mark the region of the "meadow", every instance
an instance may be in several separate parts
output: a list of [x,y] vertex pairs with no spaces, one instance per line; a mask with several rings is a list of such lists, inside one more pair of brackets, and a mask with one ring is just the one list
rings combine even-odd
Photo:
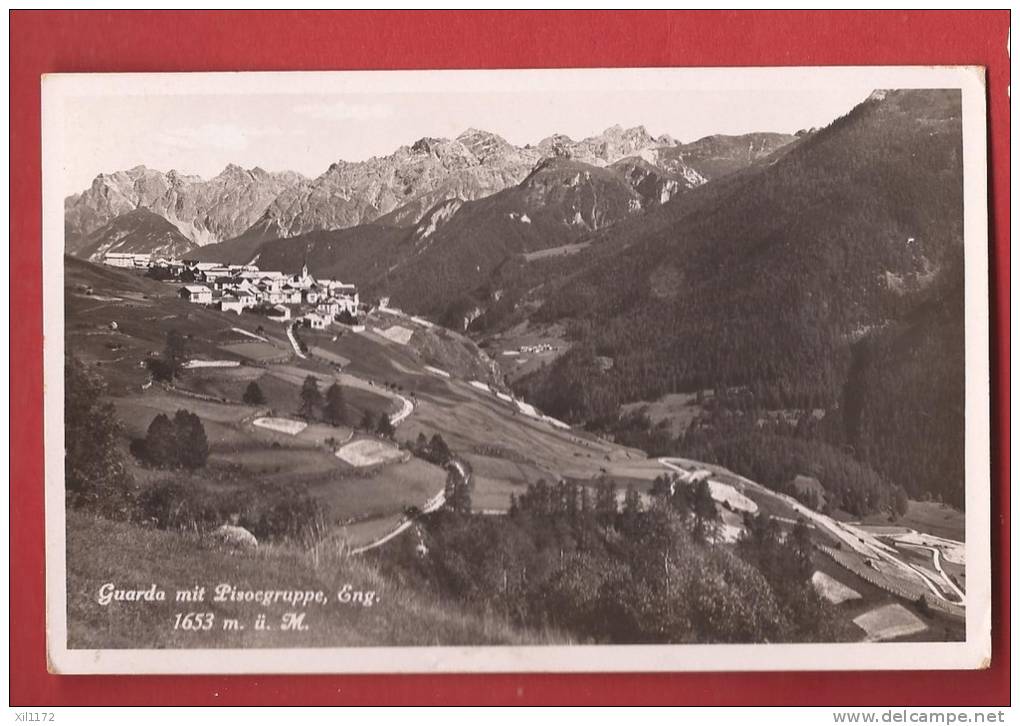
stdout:
[[[250,551],[230,550],[199,537],[182,533],[159,531],[70,511],[67,517],[68,622],[70,648],[233,648],[457,645],[503,644],[526,645],[570,642],[565,635],[551,631],[532,631],[512,626],[496,617],[477,612],[393,581],[363,558],[348,556],[331,541],[307,552],[289,547],[266,546]],[[221,582],[243,590],[283,590],[322,591],[328,602],[302,608],[280,603],[265,607],[253,602],[212,602],[212,590]],[[96,602],[100,588],[108,582],[120,588],[147,588],[154,584],[168,595],[163,602],[113,602],[103,607]],[[214,615],[209,632],[174,628],[177,613],[208,612]],[[375,593],[372,606],[340,602],[337,593],[346,585],[359,592]],[[284,613],[304,611],[307,630],[284,630],[279,627]],[[176,590],[193,591],[196,586],[207,588],[204,602],[176,603]],[[255,631],[254,625],[257,614],[265,613],[272,629]],[[236,620],[238,629],[223,625]]]

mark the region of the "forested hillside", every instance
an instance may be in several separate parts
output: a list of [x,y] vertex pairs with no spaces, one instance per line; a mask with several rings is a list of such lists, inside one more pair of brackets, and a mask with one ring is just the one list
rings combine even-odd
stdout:
[[[963,491],[945,458],[962,457],[962,437],[938,443],[948,449],[936,459],[929,458],[927,436],[953,428],[943,411],[962,410],[962,380],[954,362],[962,352],[962,303],[934,280],[962,262],[962,189],[960,101],[957,91],[879,91],[842,118],[761,163],[694,190],[657,211],[619,225],[596,239],[577,272],[541,291],[542,303],[533,320],[568,322],[576,343],[572,351],[519,385],[520,392],[554,415],[582,422],[613,414],[626,401],[650,400],[669,392],[722,391],[748,408],[836,410],[841,405],[857,342],[866,337],[872,353],[856,372],[860,413],[849,433],[862,447],[859,455],[914,492],[931,491],[936,467],[949,483],[936,489]],[[917,307],[926,298],[925,308],[941,312],[924,314]],[[916,426],[921,416],[934,423]],[[932,382],[931,365],[940,371]]]
[[848,381],[844,402],[847,440],[861,458],[904,487],[911,496],[918,499],[931,495],[960,507],[964,505],[965,366],[962,268],[955,266],[947,270],[916,310],[896,323],[863,339],[855,352],[855,368]]

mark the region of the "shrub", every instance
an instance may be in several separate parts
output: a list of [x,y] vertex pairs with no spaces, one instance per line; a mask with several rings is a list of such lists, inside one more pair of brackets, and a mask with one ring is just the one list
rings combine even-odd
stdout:
[[128,517],[133,506],[134,482],[126,467],[117,444],[121,429],[112,404],[104,400],[105,384],[75,357],[65,355],[64,421],[65,429],[65,486],[67,502],[72,506],[95,510],[113,518],[122,519]]

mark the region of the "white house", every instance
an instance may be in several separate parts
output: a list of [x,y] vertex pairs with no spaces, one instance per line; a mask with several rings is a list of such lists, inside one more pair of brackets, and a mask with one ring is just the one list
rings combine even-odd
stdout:
[[317,306],[318,312],[333,317],[337,316],[342,312],[346,312],[353,316],[357,314],[357,303],[353,298],[347,297],[336,297],[322,300]]
[[226,312],[235,312],[239,315],[243,312],[244,307],[239,298],[229,294],[226,294],[220,300],[220,310]]
[[209,270],[214,270],[223,266],[219,263],[213,262],[186,261],[187,266],[196,273],[200,272],[204,273]]
[[333,317],[340,313],[341,307],[339,301],[331,298],[331,299],[320,301],[316,307],[316,309],[320,314]]
[[301,290],[288,284],[281,287],[282,302],[292,304],[300,304],[302,300],[302,294]]
[[335,298],[339,308],[338,312],[345,311],[351,314],[352,316],[357,314],[358,311],[359,301],[356,293],[353,297],[345,295]]
[[254,295],[257,288],[248,278],[240,278],[234,288],[239,292],[245,292]]
[[128,268],[147,268],[151,262],[151,255],[138,253],[106,253],[103,258],[103,263],[109,266]]
[[134,267],[134,262],[133,255],[126,253],[107,253],[103,258],[103,263],[109,266],[120,267]]
[[331,324],[331,318],[327,316],[313,312],[306,314],[302,319],[307,322],[310,327],[317,330],[325,330]]
[[200,275],[205,281],[212,282],[220,280],[224,280],[230,277],[232,273],[225,267],[214,267],[203,270],[200,270]]
[[291,312],[290,308],[284,305],[275,305],[273,308],[272,314],[268,316],[271,320],[278,321],[286,321],[291,319]]
[[179,294],[181,298],[191,303],[204,304],[212,304],[212,292],[208,287],[201,285],[185,285],[180,289]]

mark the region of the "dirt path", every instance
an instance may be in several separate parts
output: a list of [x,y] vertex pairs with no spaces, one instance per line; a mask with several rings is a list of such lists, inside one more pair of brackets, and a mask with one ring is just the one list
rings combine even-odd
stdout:
[[299,344],[294,334],[292,325],[288,323],[289,324],[285,324],[287,336],[289,340],[294,352],[299,358],[303,359],[307,358],[306,354],[302,352]]
[[253,339],[258,340],[264,342],[270,342],[268,338],[262,336],[248,331],[238,327],[232,327],[231,330],[238,333]]

